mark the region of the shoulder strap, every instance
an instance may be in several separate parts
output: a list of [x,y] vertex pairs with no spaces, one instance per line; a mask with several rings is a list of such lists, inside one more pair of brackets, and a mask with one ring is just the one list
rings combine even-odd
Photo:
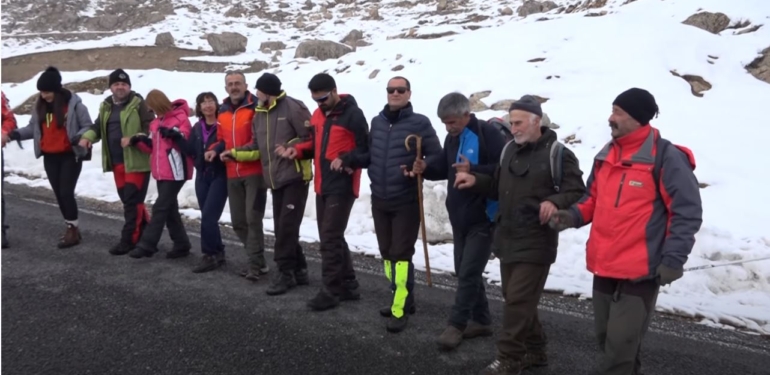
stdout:
[[562,143],[557,140],[551,145],[550,152],[550,161],[551,173],[553,181],[554,189],[557,193],[560,191],[560,186],[563,174],[563,152],[565,147]]
[[512,141],[508,141],[505,145],[501,153],[499,165],[500,165],[501,168],[505,159],[506,154],[510,147],[514,142]]

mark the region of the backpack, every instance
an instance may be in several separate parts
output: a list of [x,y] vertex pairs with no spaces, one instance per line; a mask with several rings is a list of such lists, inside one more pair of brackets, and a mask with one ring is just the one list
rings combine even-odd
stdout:
[[511,132],[509,127],[510,125],[506,123],[503,119],[498,117],[495,117],[485,121],[496,128],[506,140],[506,142],[513,140],[513,136]]
[[[563,175],[563,156],[565,145],[558,141],[558,140],[551,144],[549,154],[551,175],[553,183],[553,187],[556,192],[560,192],[560,186]],[[505,146],[501,155],[499,166],[502,167],[506,153],[509,147],[514,142],[509,141]]]

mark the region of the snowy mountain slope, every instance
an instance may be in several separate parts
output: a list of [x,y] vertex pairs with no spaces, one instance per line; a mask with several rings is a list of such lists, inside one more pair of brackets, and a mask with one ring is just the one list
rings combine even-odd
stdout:
[[[305,86],[313,74],[348,67],[335,75],[341,91],[353,94],[368,117],[373,117],[384,105],[386,80],[396,74],[411,78],[415,109],[428,115],[442,138],[446,133],[434,113],[440,97],[456,90],[468,94],[491,89],[491,95],[482,100],[488,105],[532,93],[548,99],[543,108],[559,126],[559,137],[579,140],[571,145],[585,169],[610,136],[606,121],[615,95],[632,86],[647,88],[656,96],[662,112],[653,122],[668,139],[692,148],[698,161],[696,175],[706,186],[701,192],[704,202],[704,224],[687,266],[770,256],[770,206],[762,198],[770,171],[757,151],[765,149],[770,129],[761,123],[766,119],[770,85],[749,75],[744,67],[770,45],[770,24],[739,36],[734,28],[715,34],[680,23],[700,9],[727,14],[732,25],[749,19],[752,26],[770,22],[770,3],[760,0],[736,2],[671,0],[665,1],[638,0],[621,6],[622,1],[606,1],[604,6],[575,13],[553,11],[522,17],[500,15],[501,6],[466,2],[471,12],[418,16],[437,9],[435,2],[402,9],[384,1],[378,13],[384,20],[363,20],[369,13],[362,5],[358,16],[344,16],[344,3],[329,9],[332,19],[322,18],[315,30],[306,32],[284,22],[270,28],[277,33],[248,27],[255,17],[225,25],[224,8],[208,11],[198,3],[199,14],[183,9],[152,26],[157,32],[171,31],[178,42],[207,48],[200,35],[216,25],[218,31],[237,31],[251,39],[245,53],[235,57],[245,62],[264,57],[258,43],[269,39],[286,42],[287,47],[278,58],[276,70],[289,94],[311,103]],[[661,292],[658,308],[662,310],[770,334],[770,261],[686,273],[684,278]],[[585,243],[589,228],[563,232],[557,262],[553,266],[546,288],[570,294],[590,295],[591,275],[585,269]],[[156,87],[171,95],[192,101],[198,92],[211,89],[223,98],[222,74],[174,73],[155,71],[130,71],[135,91],[146,92]],[[334,60],[293,59],[295,45],[309,37],[339,40],[352,28],[362,30],[370,45]],[[3,57],[45,49],[102,47],[114,44],[149,45],[155,41],[150,26],[100,40],[57,44],[3,40]],[[378,254],[369,212],[368,189],[356,203],[348,231],[349,241],[359,252]],[[7,170],[27,176],[14,176],[6,181],[46,186],[47,182],[26,178],[44,176],[41,161],[33,159],[30,143],[22,151],[12,144],[5,149]],[[445,184],[425,184],[427,222],[432,238],[447,238],[449,233],[443,201]],[[77,194],[116,201],[111,175],[102,174],[99,162],[86,163]],[[3,90],[15,106],[35,92],[36,77],[19,85],[3,84]],[[431,267],[441,270],[452,270],[451,244],[431,246]],[[459,34],[431,40],[388,39],[427,19],[415,34],[454,31]],[[690,84],[670,72],[703,77],[711,87],[699,97],[692,95]],[[490,26],[473,31],[462,29],[462,25],[436,25],[445,21],[460,22],[475,12],[493,17],[472,24]],[[309,203],[302,235],[310,239],[316,238],[313,205]],[[75,83],[109,72],[64,72],[64,80]],[[190,182],[180,194],[181,204],[195,208],[194,189]],[[81,93],[84,100],[94,114],[103,96]],[[496,259],[487,268],[490,281],[500,280]],[[287,12],[301,8],[303,4],[287,2],[288,8],[270,5]],[[505,114],[499,111],[477,112],[481,118]],[[604,11],[607,15],[586,17],[587,13]],[[260,73],[246,75],[252,85]],[[424,263],[419,251],[414,259],[419,266]],[[368,79],[373,69],[382,70],[374,79]],[[273,228],[268,216],[265,228]],[[19,116],[21,124],[29,117]],[[185,213],[197,215],[193,208]]]

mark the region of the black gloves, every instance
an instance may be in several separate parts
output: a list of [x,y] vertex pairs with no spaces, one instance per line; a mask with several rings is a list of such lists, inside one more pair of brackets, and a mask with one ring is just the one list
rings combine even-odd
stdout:
[[675,269],[662,264],[657,267],[656,271],[656,275],[659,285],[667,285],[677,280],[683,276],[683,269]]
[[159,130],[160,135],[164,138],[166,138],[174,140],[178,139],[182,137],[181,133],[177,127],[172,128],[168,128],[162,127]]
[[558,231],[562,231],[569,228],[573,228],[575,225],[575,221],[573,215],[567,210],[559,210],[553,214],[549,222],[549,226],[554,229]]

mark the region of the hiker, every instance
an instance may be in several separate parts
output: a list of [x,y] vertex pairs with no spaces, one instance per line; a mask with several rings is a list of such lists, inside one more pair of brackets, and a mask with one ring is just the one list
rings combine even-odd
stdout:
[[25,127],[11,131],[9,138],[13,140],[23,140],[34,139],[35,158],[42,157],[45,171],[66,224],[66,231],[57,244],[59,248],[67,248],[79,244],[82,238],[78,225],[78,208],[75,196],[75,190],[82,168],[82,160],[90,160],[90,151],[78,145],[79,138],[92,126],[91,118],[80,97],[62,86],[62,76],[56,67],[48,67],[40,76],[37,82],[37,88],[40,94],[34,103],[29,124]]
[[551,169],[554,162],[551,157],[552,145],[560,146],[555,131],[541,125],[542,109],[537,99],[526,94],[509,107],[511,131],[515,140],[506,144],[497,167],[492,176],[474,171],[458,171],[454,184],[457,189],[467,189],[477,192],[486,192],[491,199],[499,200],[495,219],[496,229],[493,236],[495,248],[499,253],[504,302],[503,329],[497,343],[497,358],[480,374],[484,375],[507,374],[520,374],[523,369],[547,365],[546,338],[538,314],[537,307],[543,291],[550,267],[556,260],[559,233],[548,225],[551,217],[558,209],[566,209],[579,200],[585,192],[585,186],[576,156],[570,149],[561,148],[561,157],[555,161],[561,170],[559,183],[555,182]]
[[218,157],[209,161],[205,160],[204,156],[207,149],[217,142],[217,133],[219,128],[218,117],[219,101],[213,92],[203,92],[197,96],[196,101],[195,114],[198,120],[191,130],[189,140],[182,137],[176,137],[176,141],[187,156],[193,159],[195,170],[195,188],[196,196],[201,215],[200,231],[201,235],[201,248],[203,255],[199,263],[194,267],[193,272],[198,273],[213,271],[225,263],[225,246],[222,240],[219,221],[227,201],[227,179],[225,165]]
[[[2,147],[3,149],[10,140],[9,135],[13,130],[17,129],[17,122],[14,114],[3,91],[2,96]],[[5,249],[10,247],[10,243],[7,237],[7,227],[5,223],[5,215],[4,192],[3,190],[2,203],[2,248]],[[3,151],[2,162],[2,185],[4,191],[4,153]]]
[[183,99],[178,99],[173,102],[162,92],[154,89],[147,94],[146,104],[158,117],[151,122],[149,135],[140,133],[122,141],[123,147],[133,146],[150,155],[151,174],[157,183],[158,196],[153,204],[151,218],[136,246],[128,255],[133,258],[151,257],[158,251],[157,246],[163,233],[164,226],[168,228],[169,235],[173,242],[173,248],[165,256],[170,259],[180,258],[189,255],[191,246],[179,209],[177,197],[186,181],[192,179],[193,169],[192,159],[185,154],[176,140],[180,137],[188,139],[191,131],[191,126],[188,116],[190,111],[187,102]]
[[387,307],[380,309],[380,315],[387,318],[386,329],[396,334],[407,328],[408,316],[416,312],[414,293],[414,267],[412,261],[420,228],[420,210],[416,180],[404,174],[407,165],[411,167],[416,159],[416,145],[414,140],[410,140],[411,150],[407,150],[405,144],[406,138],[413,134],[421,137],[423,156],[428,157],[441,153],[441,144],[429,119],[421,114],[415,113],[411,101],[411,84],[408,79],[399,76],[389,79],[386,88],[386,104],[381,112],[371,120],[371,130],[369,138],[369,153],[361,166],[368,168],[368,175],[371,182],[371,211],[385,275],[389,282],[393,294]]
[[444,96],[438,104],[437,115],[446,126],[447,132],[442,153],[416,162],[414,170],[424,173],[425,178],[431,180],[447,180],[447,192],[446,205],[453,233],[453,251],[455,272],[458,278],[455,300],[447,327],[436,340],[440,350],[453,350],[465,339],[492,335],[491,320],[483,275],[492,250],[493,221],[497,210],[497,202],[487,199],[487,194],[456,189],[454,185],[456,172],[472,172],[493,176],[506,140],[496,128],[471,113],[470,102],[463,94],[455,92]]
[[[324,73],[319,73],[310,80],[308,86],[312,98],[318,105],[309,122],[310,138],[294,145],[279,145],[276,149],[276,153],[290,159],[314,159],[315,173],[316,212],[322,260],[322,276],[323,286],[315,297],[308,301],[308,307],[318,312],[336,307],[341,301],[359,300],[360,294],[356,291],[358,285],[352,263],[349,247],[344,237],[353,204],[358,197],[361,171],[355,164],[364,158],[368,150],[368,124],[354,97],[348,94],[339,94],[334,78]],[[290,282],[288,273],[286,282]]]
[[119,197],[123,206],[125,220],[118,243],[108,249],[111,255],[124,255],[133,250],[149,220],[149,213],[144,205],[150,178],[150,165],[149,156],[133,146],[122,147],[121,141],[140,133],[148,134],[150,122],[156,117],[148,108],[142,96],[131,89],[130,76],[123,69],[118,69],[109,74],[109,86],[111,94],[104,99],[99,108],[99,114],[92,128],[83,135],[79,142],[80,146],[90,149],[93,144],[103,139],[101,151],[103,172],[112,172]]
[[258,103],[253,121],[253,143],[230,150],[225,150],[222,154],[233,158],[238,162],[257,160],[261,161],[267,186],[271,189],[275,239],[274,252],[274,260],[278,269],[266,291],[267,295],[278,295],[286,293],[298,279],[307,279],[307,264],[302,247],[299,242],[301,224],[303,219],[308,196],[309,183],[312,178],[312,167],[309,160],[296,161],[283,158],[277,155],[275,151],[276,145],[290,145],[309,139],[309,129],[306,125],[310,119],[310,112],[302,101],[289,96],[282,90],[280,78],[270,73],[264,73],[256,82],[256,93]]
[[659,130],[650,125],[650,120],[659,112],[654,96],[644,89],[632,88],[616,96],[609,119],[612,139],[596,156],[588,182],[588,192],[579,202],[568,209],[562,207],[552,218],[552,225],[560,230],[592,224],[586,250],[587,269],[593,274],[592,298],[597,339],[602,353],[597,370],[599,375],[629,375],[641,373],[641,345],[653,314],[660,286],[670,284],[683,276],[683,267],[694,245],[695,236],[702,224],[702,205],[697,178],[694,174],[695,162],[692,152],[661,137]]
[[230,71],[225,75],[226,90],[229,96],[223,102],[219,109],[217,139],[217,143],[209,147],[204,159],[210,161],[216,157],[225,162],[228,180],[227,185],[230,216],[233,229],[244,246],[249,262],[248,266],[238,274],[250,281],[258,281],[261,276],[266,275],[269,271],[264,255],[265,247],[263,224],[267,195],[267,191],[264,180],[262,164],[258,161],[236,161],[229,157],[221,155],[223,151],[248,145],[253,141],[252,122],[259,99],[248,90],[244,73],[240,71]]

